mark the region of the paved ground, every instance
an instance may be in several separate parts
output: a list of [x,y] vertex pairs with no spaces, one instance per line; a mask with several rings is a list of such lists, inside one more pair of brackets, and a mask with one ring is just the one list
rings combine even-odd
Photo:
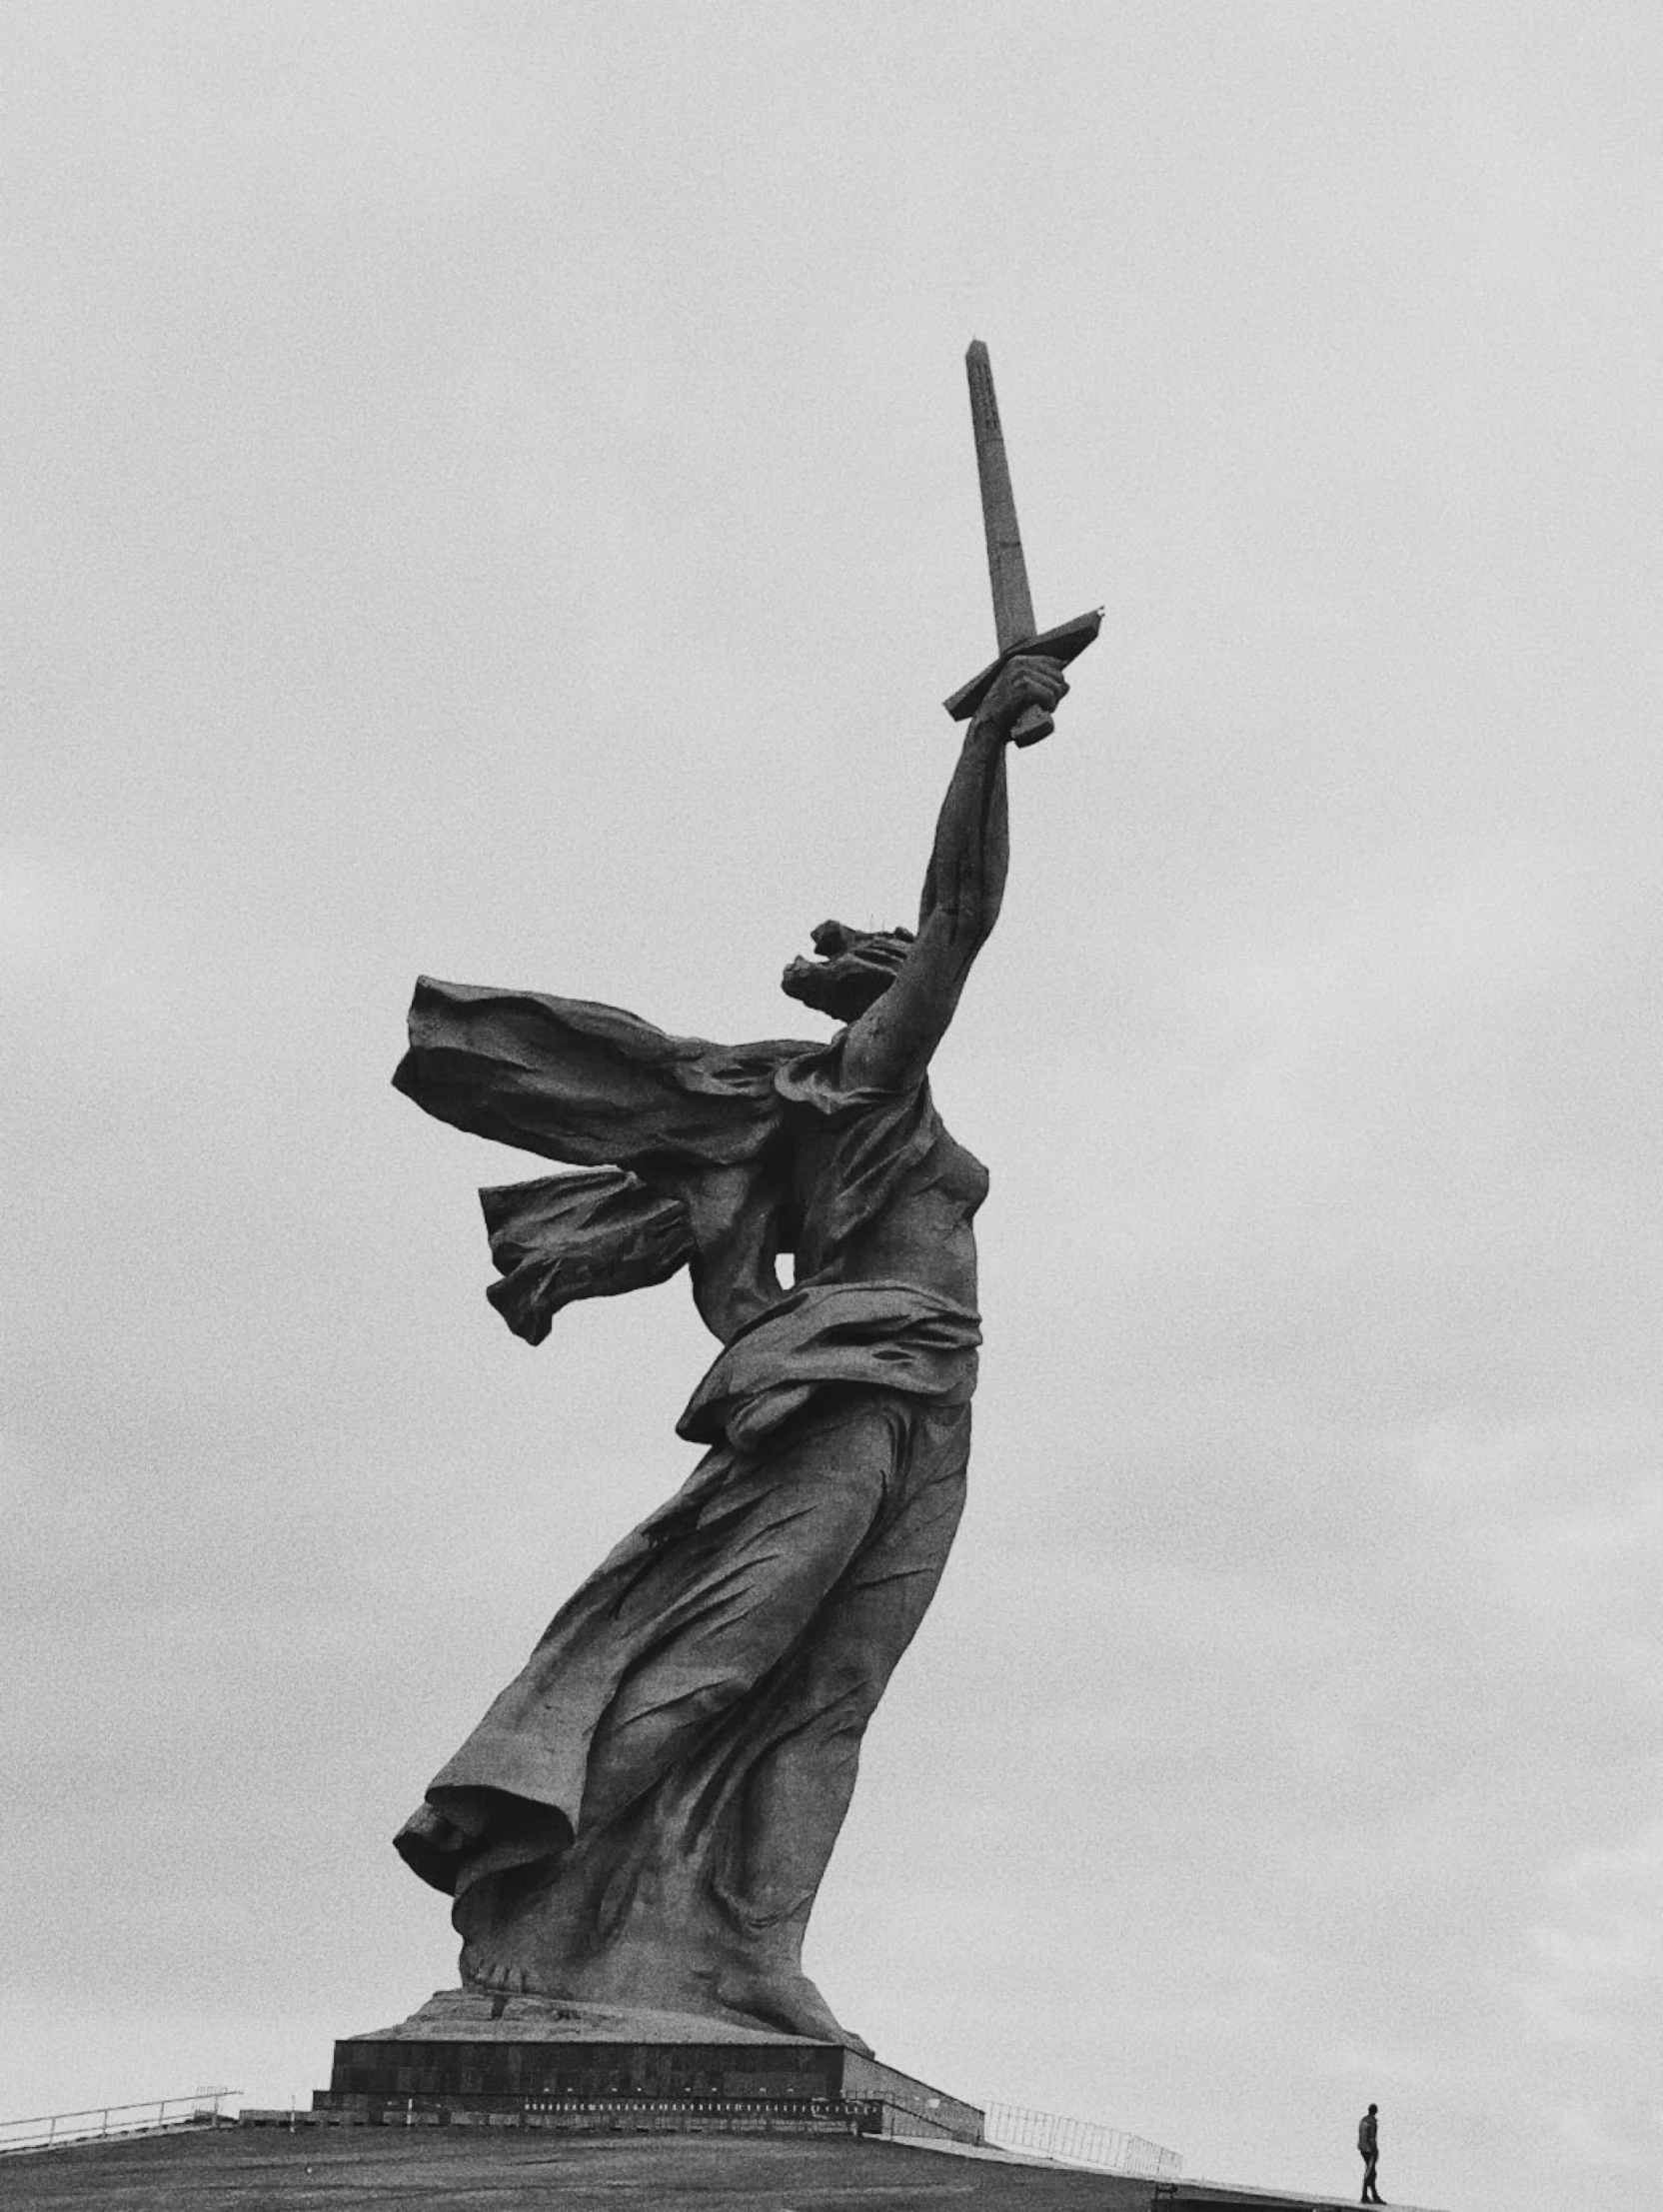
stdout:
[[563,2140],[379,2129],[271,2131],[261,2128],[98,2144],[0,2160],[0,2207],[9,2212],[376,2212],[416,2206],[450,2212],[1148,2212],[1149,2183],[946,2157],[881,2143],[837,2139],[683,2137]]
[[[641,2136],[566,2139],[462,2129],[302,2128],[291,2135],[286,2129],[223,2129],[0,2158],[0,2212],[399,2212],[404,2206],[439,2212],[1152,2212],[1150,2181],[850,2138]],[[1174,2212],[1326,2212],[1335,2198],[1180,2182]]]

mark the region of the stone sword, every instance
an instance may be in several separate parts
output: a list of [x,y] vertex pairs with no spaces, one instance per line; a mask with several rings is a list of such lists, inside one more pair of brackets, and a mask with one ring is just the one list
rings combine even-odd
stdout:
[[[969,345],[965,359],[998,651],[996,659],[943,703],[951,718],[962,721],[974,713],[1001,667],[1018,652],[1040,655],[1067,665],[1097,637],[1103,611],[1099,608],[1041,634],[1036,630],[987,347],[977,339]],[[1012,728],[1013,742],[1026,747],[1050,735],[1055,723],[1039,707],[1028,707]]]

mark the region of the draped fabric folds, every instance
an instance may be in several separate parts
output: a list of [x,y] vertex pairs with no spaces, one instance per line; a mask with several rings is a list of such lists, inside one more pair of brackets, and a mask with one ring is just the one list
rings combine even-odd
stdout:
[[410,1014],[410,1049],[394,1075],[393,1084],[433,1115],[471,1133],[577,1165],[715,1167],[753,1159],[766,1147],[778,1124],[779,1101],[773,1082],[780,1067],[819,1049],[803,1041],[776,1041],[734,1048],[671,1036],[621,1009],[545,995],[454,984],[420,978]]
[[592,1296],[617,1295],[666,1280],[692,1257],[694,1244],[687,1205],[673,1194],[653,1191],[627,1170],[603,1168],[484,1188],[480,1192],[493,1257],[504,1279],[487,1287],[487,1297],[512,1330],[534,1345],[546,1339],[554,1315],[569,1302]]
[[723,1248],[728,1278],[711,1298],[696,1284],[708,1320],[723,1291],[749,1275],[760,1286],[743,1306],[747,1315],[766,1299],[766,1209],[757,1203],[760,1162],[779,1137],[784,1103],[774,1084],[781,1067],[818,1053],[804,1041],[779,1041],[735,1048],[671,1036],[621,1009],[545,995],[458,985],[420,978],[410,1016],[410,1048],[392,1080],[423,1109],[461,1129],[593,1171],[482,1190],[493,1258],[504,1278],[487,1293],[510,1327],[531,1343],[542,1342],[558,1309],[577,1298],[618,1294],[664,1280],[705,1246]]

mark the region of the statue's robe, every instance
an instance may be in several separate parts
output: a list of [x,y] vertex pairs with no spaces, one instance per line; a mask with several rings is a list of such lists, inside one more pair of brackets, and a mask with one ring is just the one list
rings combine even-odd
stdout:
[[[500,1279],[488,1293],[512,1329],[536,1344],[565,1303],[661,1282],[687,1263],[701,1312],[725,1345],[676,1425],[709,1450],[681,1491],[624,1540],[554,1618],[528,1663],[433,1782],[397,1845],[421,1877],[456,1895],[466,1973],[503,1970],[553,1994],[614,1996],[715,2010],[721,1963],[736,1942],[791,1961],[846,1802],[864,1722],[935,1587],[961,1504],[979,1326],[974,1311],[915,1281],[866,1275],[856,1257],[863,1235],[904,1218],[908,1197],[927,1190],[967,1222],[986,1191],[985,1172],[944,1131],[922,1083],[899,1094],[852,1090],[840,1081],[840,1048],[783,1040],[732,1048],[668,1036],[620,1009],[421,980],[397,1087],[443,1120],[583,1170],[481,1192]],[[795,1252],[796,1286],[783,1292],[775,1261]]]

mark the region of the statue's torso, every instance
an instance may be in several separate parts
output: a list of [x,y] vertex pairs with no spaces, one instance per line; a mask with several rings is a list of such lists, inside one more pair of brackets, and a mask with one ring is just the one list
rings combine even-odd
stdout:
[[831,1243],[825,1232],[828,1202],[835,1193],[829,1185],[846,1169],[845,1149],[836,1134],[805,1112],[790,1115],[791,1169],[789,1199],[784,1223],[787,1246],[795,1252],[797,1282],[904,1281],[974,1312],[976,1305],[976,1255],[972,1222],[988,1190],[988,1171],[937,1122],[935,1139],[924,1157],[905,1169],[876,1210],[846,1240]]

